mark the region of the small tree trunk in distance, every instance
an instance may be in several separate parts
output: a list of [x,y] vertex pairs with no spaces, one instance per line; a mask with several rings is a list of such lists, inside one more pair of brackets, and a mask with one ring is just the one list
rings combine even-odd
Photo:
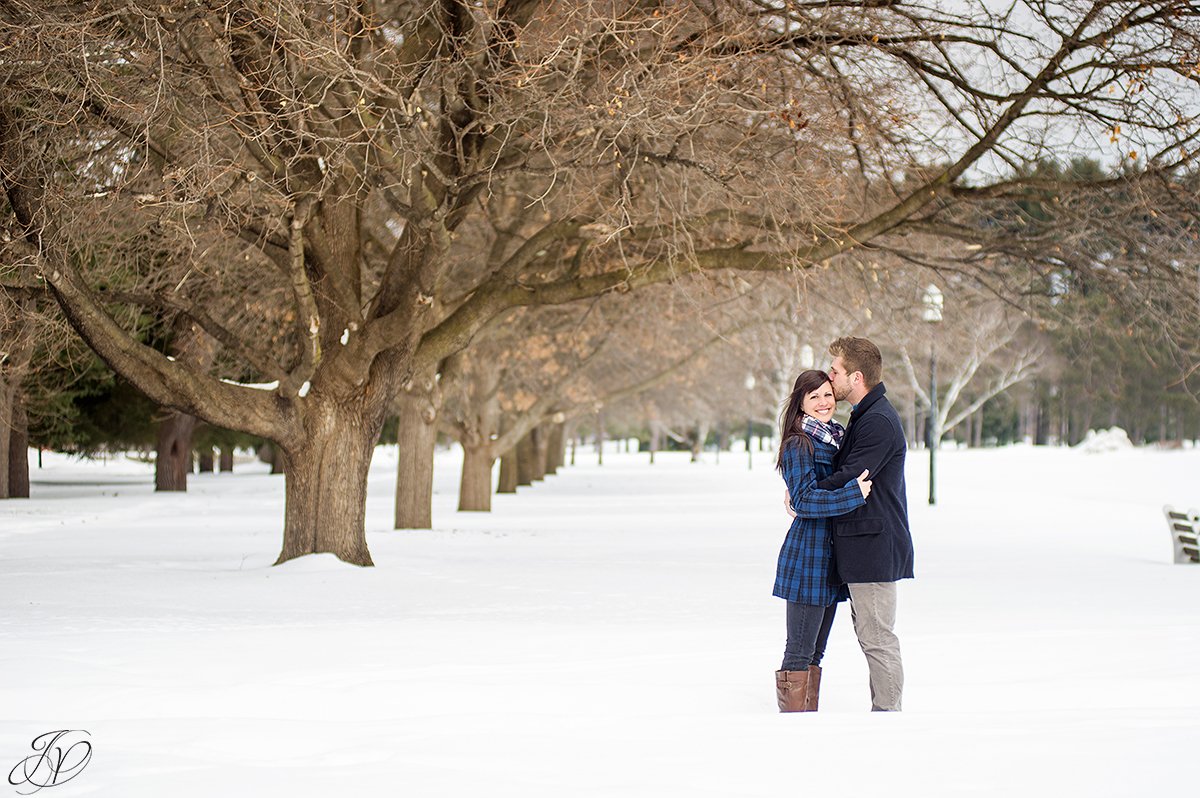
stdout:
[[565,423],[562,426],[562,437],[558,454],[558,467],[563,468],[567,465],[568,461],[567,455],[569,442],[574,440],[574,431],[573,427]]
[[605,437],[604,420],[603,411],[597,411],[596,445],[599,465],[603,465],[603,457]]
[[1030,443],[1036,445],[1039,425],[1037,413],[1038,413],[1038,402],[1036,396],[1037,380],[1033,380],[1033,395],[1027,400],[1026,407],[1026,436]]
[[212,447],[207,447],[199,450],[198,457],[198,473],[210,473],[214,471],[214,456]]
[[436,442],[436,426],[426,421],[424,410],[429,403],[425,398],[402,391],[398,399],[399,419],[397,437],[399,446],[396,491],[394,529],[428,529],[432,527],[431,509],[434,449]]
[[544,427],[535,427],[530,433],[533,449],[533,481],[543,481],[546,475],[547,437]]
[[[517,452],[515,445],[511,450],[504,452],[500,455],[500,470],[496,493],[517,493],[518,475]],[[508,429],[508,420],[502,416],[497,426],[501,434]]]
[[7,477],[8,491],[8,498],[29,498],[30,492],[28,446],[28,422],[24,401],[20,391],[17,391],[12,402],[11,429],[8,451]]
[[1061,408],[1062,427],[1060,434],[1060,446],[1068,446],[1070,442],[1071,428],[1071,411],[1067,399],[1068,394],[1065,390],[1062,394]]
[[[187,474],[193,470],[192,438],[200,419],[176,410],[170,410],[159,426],[157,443],[156,470],[156,491],[187,491]],[[207,371],[213,362],[218,344],[191,321],[181,316],[174,322],[171,347],[173,357],[179,361]]]
[[549,428],[547,448],[546,475],[555,475],[558,469],[564,465],[564,436],[563,423],[552,423]]
[[517,485],[522,486],[531,486],[534,478],[534,463],[535,453],[531,434],[527,434],[521,438],[516,447],[517,475]]
[[220,472],[233,472],[234,449],[231,445],[220,449],[218,464],[218,468]]
[[516,448],[514,448],[500,457],[501,463],[497,493],[516,493],[518,484],[518,469]]
[[485,444],[474,447],[463,446],[464,454],[458,511],[467,511],[490,512],[491,508],[493,458],[489,446]]
[[159,424],[157,442],[155,475],[156,491],[171,492],[182,492],[187,490],[187,475],[192,471],[192,434],[198,420],[193,416],[173,411]]
[[975,421],[973,425],[974,439],[974,446],[979,449],[982,445],[983,435],[983,408],[982,406],[975,412]]
[[285,461],[283,450],[277,445],[271,442],[269,442],[258,448],[257,455],[259,460],[271,466],[270,474],[283,474],[285,471]]
[[1050,416],[1049,409],[1043,406],[1043,403],[1039,400],[1036,405],[1035,445],[1047,445],[1049,436],[1050,424]]
[[15,386],[7,386],[0,381],[0,499],[10,498],[9,489],[10,482],[9,475],[13,424],[15,416],[16,392]]
[[703,447],[709,432],[709,426],[707,422],[702,422],[697,425],[695,433],[695,437],[693,441],[692,450],[691,462],[696,462],[700,461]]

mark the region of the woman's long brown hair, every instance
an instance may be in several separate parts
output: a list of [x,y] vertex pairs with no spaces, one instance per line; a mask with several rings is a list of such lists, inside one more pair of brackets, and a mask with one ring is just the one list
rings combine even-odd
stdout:
[[803,372],[797,377],[791,393],[785,403],[780,419],[780,446],[777,458],[777,470],[783,471],[783,453],[790,440],[798,438],[798,444],[806,448],[808,452],[812,453],[812,444],[807,435],[801,431],[800,422],[804,397],[832,380],[823,370],[810,369]]

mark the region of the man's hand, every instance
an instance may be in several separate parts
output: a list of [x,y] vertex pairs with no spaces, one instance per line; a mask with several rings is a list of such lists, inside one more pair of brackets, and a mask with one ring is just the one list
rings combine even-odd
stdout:
[[790,496],[790,492],[785,485],[785,508],[788,514],[794,519],[797,515],[792,506]]
[[856,478],[863,497],[865,500],[870,494],[872,486],[872,482],[869,478],[869,470],[865,470]]

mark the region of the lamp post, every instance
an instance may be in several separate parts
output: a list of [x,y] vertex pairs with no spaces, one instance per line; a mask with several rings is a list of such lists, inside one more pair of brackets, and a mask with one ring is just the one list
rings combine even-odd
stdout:
[[922,320],[930,325],[930,409],[928,431],[929,429],[929,489],[928,502],[931,506],[936,504],[936,452],[940,437],[937,418],[938,413],[937,396],[936,359],[934,342],[935,338],[933,325],[941,322],[943,317],[944,296],[935,284],[931,284],[926,287],[923,298]]
[[[746,446],[748,458],[748,470],[752,470],[752,450],[751,446],[752,430],[752,423],[753,425],[752,415],[748,415],[747,427]],[[748,392],[752,392],[756,384],[756,378],[751,374],[746,377],[745,386]]]

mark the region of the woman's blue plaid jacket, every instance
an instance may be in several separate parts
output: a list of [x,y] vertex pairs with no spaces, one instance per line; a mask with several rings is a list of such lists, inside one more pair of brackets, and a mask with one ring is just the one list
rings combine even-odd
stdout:
[[783,452],[782,473],[796,514],[780,552],[773,594],[790,601],[810,605],[827,606],[847,597],[844,587],[831,580],[832,547],[827,518],[850,512],[866,503],[855,480],[836,490],[817,489],[817,482],[833,473],[832,462],[837,449],[831,444],[805,436],[814,445],[811,453],[796,439],[789,440]]

